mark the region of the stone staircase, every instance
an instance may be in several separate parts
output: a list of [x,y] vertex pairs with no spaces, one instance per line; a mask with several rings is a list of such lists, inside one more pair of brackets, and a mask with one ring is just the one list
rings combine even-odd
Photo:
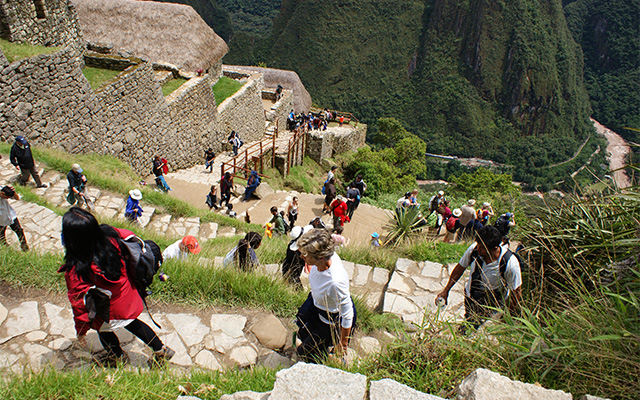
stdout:
[[[16,212],[25,232],[27,242],[32,249],[43,252],[63,250],[60,240],[61,226],[61,217],[48,208],[29,202],[9,200]],[[185,235],[192,235],[204,240],[212,239],[217,237],[218,223],[201,223],[199,217],[174,217],[169,214],[157,212],[156,208],[149,204],[145,204],[143,198],[141,205],[144,211],[139,220],[140,226],[170,237],[180,238]],[[124,220],[124,214],[126,203],[126,197],[90,186],[90,181],[85,192],[93,203],[92,212],[101,218],[120,219]],[[65,209],[71,207],[66,200],[68,185],[66,177],[59,174],[50,172],[46,173],[39,167],[43,183],[48,184],[47,188],[34,189],[35,193],[54,206]],[[0,180],[15,185],[19,176],[16,169],[11,165],[7,157],[3,157],[0,161]],[[9,232],[6,237],[10,245],[18,245],[17,237]],[[230,228],[234,234],[234,229]]]

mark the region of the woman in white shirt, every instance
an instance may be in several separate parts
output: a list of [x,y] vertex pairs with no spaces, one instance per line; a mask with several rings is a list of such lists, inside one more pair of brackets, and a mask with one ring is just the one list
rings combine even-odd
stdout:
[[316,362],[322,359],[326,354],[329,347],[334,345],[334,353],[339,356],[345,355],[356,320],[356,313],[349,289],[349,278],[340,258],[334,251],[334,242],[329,231],[322,229],[312,229],[301,237],[298,241],[298,248],[306,264],[310,266],[309,281],[311,288],[311,293],[298,312],[297,323],[299,327],[298,336],[302,343],[297,349],[297,353],[303,361]]

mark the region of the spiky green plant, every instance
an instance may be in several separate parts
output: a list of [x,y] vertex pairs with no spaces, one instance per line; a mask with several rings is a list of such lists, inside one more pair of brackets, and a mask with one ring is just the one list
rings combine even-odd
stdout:
[[405,208],[396,208],[389,223],[385,227],[387,234],[385,244],[390,246],[395,247],[420,233],[426,226],[421,212],[421,207],[409,207]]

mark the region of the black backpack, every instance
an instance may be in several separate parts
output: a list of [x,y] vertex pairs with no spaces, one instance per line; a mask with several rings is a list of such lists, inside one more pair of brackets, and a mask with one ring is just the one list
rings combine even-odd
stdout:
[[[152,293],[149,288],[153,281],[154,276],[158,273],[163,262],[162,254],[158,245],[154,242],[150,240],[143,240],[135,235],[131,235],[119,240],[122,255],[125,261],[127,270],[127,275],[139,293],[148,311],[145,298]],[[152,320],[156,326],[160,327],[150,315]]]
[[495,221],[494,225],[498,230],[502,236],[507,236],[510,230],[509,224],[511,220],[501,217],[500,217]]

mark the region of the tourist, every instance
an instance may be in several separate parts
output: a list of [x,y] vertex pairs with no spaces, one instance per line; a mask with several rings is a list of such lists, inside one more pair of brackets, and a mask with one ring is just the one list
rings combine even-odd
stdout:
[[231,197],[231,192],[233,185],[231,174],[229,172],[225,172],[223,176],[220,181],[220,187],[221,197],[219,206],[222,206],[223,201],[228,207]]
[[474,226],[473,222],[476,216],[476,212],[473,207],[476,201],[473,199],[469,199],[467,203],[461,207],[460,225],[459,230],[458,237],[461,241],[471,236],[471,234]]
[[409,207],[418,208],[420,207],[420,203],[419,203],[417,198],[419,193],[418,189],[413,189],[409,198]]
[[444,191],[440,190],[433,196],[431,198],[429,202],[429,207],[430,213],[436,212],[438,208],[442,205],[445,200],[444,195]]
[[189,254],[197,254],[202,250],[197,240],[194,236],[188,235],[170,245],[164,250],[163,255],[164,260],[172,259],[185,260]]
[[295,225],[296,220],[297,222],[298,214],[299,204],[297,196],[293,196],[293,197],[290,203],[288,204],[287,211],[290,229],[292,229]]
[[459,219],[463,212],[458,208],[453,210],[452,214],[444,223],[447,232],[443,240],[446,243],[450,243],[455,240],[456,234],[460,227],[460,223]]
[[260,184],[260,178],[258,175],[257,171],[253,170],[250,173],[245,190],[244,197],[242,201],[244,202],[248,201],[255,191]]
[[6,229],[8,225],[16,234],[21,244],[22,251],[28,251],[29,247],[27,244],[23,229],[15,211],[8,202],[8,199],[20,200],[20,196],[15,191],[13,187],[8,185],[0,187],[0,243],[3,245],[7,245],[6,238]]
[[352,209],[356,210],[358,207],[364,195],[367,188],[367,186],[363,179],[363,175],[362,174],[358,174],[352,183],[354,183],[359,192],[359,198],[355,201],[354,208]]
[[225,215],[231,218],[237,218],[237,214],[233,209],[233,205],[232,203],[228,203],[227,206],[227,211],[226,209]]
[[326,229],[326,227],[324,223],[321,218],[322,217],[316,217],[310,221],[309,224],[310,225],[315,229]]
[[307,362],[320,362],[327,353],[329,346],[334,346],[334,353],[337,357],[346,355],[348,346],[357,317],[355,307],[350,295],[349,284],[349,278],[340,258],[334,250],[334,243],[329,232],[323,229],[313,229],[304,234],[298,239],[297,246],[305,263],[310,266],[309,281],[311,292],[306,300],[297,313],[298,338],[301,342],[297,349],[297,353],[301,360]]
[[290,235],[291,240],[287,247],[286,256],[282,266],[282,270],[283,278],[297,289],[301,289],[302,287],[300,276],[304,267],[305,263],[301,256],[298,246],[298,239],[305,233],[313,229],[313,226],[309,225],[304,227],[298,226],[292,228]]
[[375,232],[371,234],[370,245],[370,246],[372,249],[376,250],[381,246],[380,239],[380,235],[376,232]]
[[399,209],[404,209],[410,206],[410,202],[411,192],[406,192],[404,195],[397,200],[396,208]]
[[[90,328],[95,329],[106,353],[94,356],[94,361],[104,366],[115,367],[118,361],[126,361],[126,353],[122,350],[118,337],[114,331],[123,327],[141,340],[153,350],[153,358],[149,361],[160,362],[173,358],[175,351],[164,345],[153,330],[146,324],[138,319],[144,307],[142,298],[128,276],[127,266],[117,240],[130,236],[134,232],[105,225],[100,225],[92,214],[74,206],[64,214],[62,222],[62,232],[65,251],[65,263],[57,272],[64,273],[69,298],[73,312],[78,342],[86,347],[86,334]],[[162,264],[162,256],[157,246],[150,246],[158,264]]]
[[167,160],[156,155],[152,162],[153,167],[152,168],[152,173],[156,176],[155,181],[157,185],[158,189],[164,192],[170,191],[172,190],[167,183],[164,176],[168,170]]
[[482,207],[477,211],[476,215],[476,219],[480,221],[483,226],[486,226],[490,218],[490,217],[494,216],[494,213],[491,204],[487,202],[484,202]]
[[251,271],[260,264],[257,256],[255,250],[259,248],[263,237],[258,232],[248,232],[243,239],[240,240],[237,245],[232,250],[228,252],[223,261],[223,266],[228,267],[234,265],[244,271]]
[[284,219],[278,211],[277,206],[273,206],[269,209],[273,217],[268,221],[272,226],[272,232],[276,234],[276,235],[280,235],[285,234],[286,231],[285,226]]
[[333,240],[336,247],[346,247],[350,243],[350,239],[342,235],[344,228],[343,226],[337,226],[334,233],[330,234]]
[[323,212],[330,213],[331,211],[330,207],[336,195],[335,178],[331,178],[325,183],[324,190],[325,198],[323,206]]
[[68,204],[75,205],[80,207],[88,202],[85,194],[85,191],[87,180],[86,176],[83,174],[83,170],[79,164],[75,163],[67,175],[67,179],[69,184],[69,193],[67,197]]
[[242,145],[243,143],[236,132],[232,130],[231,134],[228,138],[229,143],[233,144],[232,145],[232,151],[234,156],[238,156],[238,150]]
[[15,141],[10,150],[10,161],[21,173],[21,175],[18,183],[21,185],[26,185],[32,175],[37,188],[45,188],[48,186],[42,183],[38,172],[36,168],[34,159],[31,151],[31,147],[24,136],[17,136]]
[[215,158],[215,154],[212,148],[210,146],[205,152],[205,171],[209,170],[209,173],[212,173],[213,167],[213,163]]
[[338,195],[336,199],[331,203],[330,210],[333,214],[333,231],[339,226],[344,226],[344,223],[351,221],[347,214],[348,207],[342,196]]
[[513,213],[508,212],[508,213],[503,214],[495,221],[494,225],[498,230],[502,236],[503,243],[508,243],[509,239],[508,234],[509,236],[510,229],[516,225]]
[[210,190],[206,197],[205,204],[207,204],[210,210],[214,208],[217,210],[219,207],[217,204],[217,189],[216,185],[211,185]]
[[347,214],[351,220],[353,218],[353,214],[355,210],[356,204],[359,200],[360,196],[360,191],[356,187],[355,182],[352,182],[346,192],[347,209]]
[[134,223],[138,222],[138,218],[142,215],[143,211],[139,203],[142,198],[142,194],[140,190],[134,189],[129,191],[129,195],[127,199],[124,216],[128,220]]
[[476,235],[476,241],[470,245],[451,273],[448,282],[443,291],[436,296],[436,305],[439,298],[444,299],[446,305],[450,290],[462,276],[466,270],[470,269],[470,277],[465,287],[465,319],[477,329],[485,320],[492,317],[496,309],[504,308],[506,299],[510,310],[515,311],[521,299],[521,272],[518,259],[512,254],[507,245],[501,245],[502,234],[495,227],[487,226],[480,229]]

